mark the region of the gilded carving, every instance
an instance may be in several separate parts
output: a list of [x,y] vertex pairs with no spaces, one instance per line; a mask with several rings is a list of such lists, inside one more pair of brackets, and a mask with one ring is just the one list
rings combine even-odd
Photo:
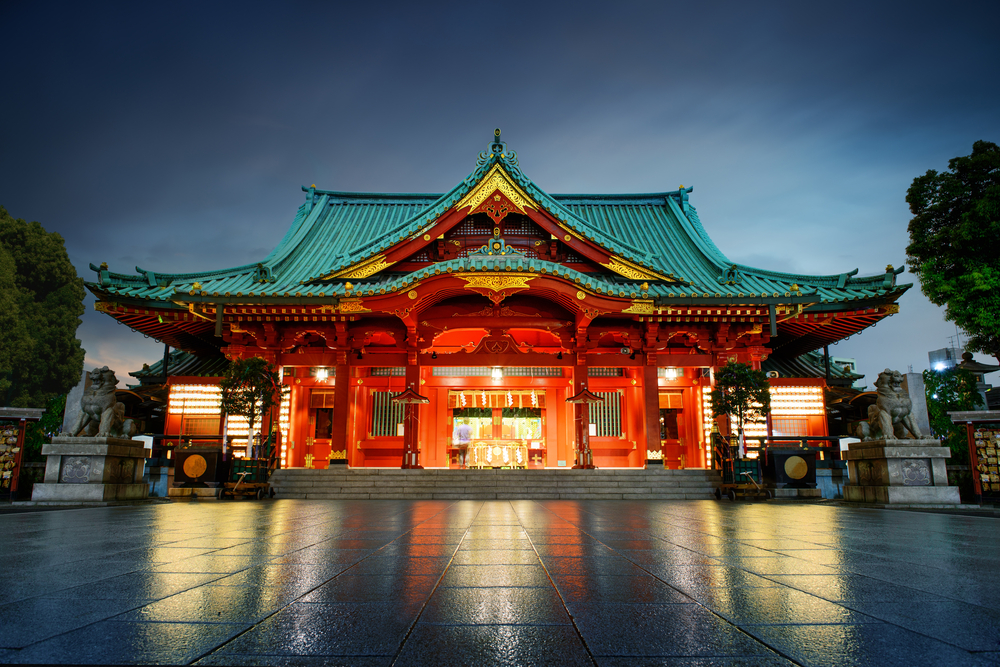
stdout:
[[651,315],[655,314],[655,308],[652,300],[633,300],[630,306],[620,311],[624,313],[642,315]]
[[479,293],[489,298],[494,304],[498,304],[505,298],[515,292],[529,289],[528,281],[535,277],[532,273],[468,273],[454,274],[459,278],[466,281],[465,289]]
[[416,290],[410,290],[407,295],[411,300],[414,300],[418,298],[418,294]]
[[602,263],[603,266],[616,273],[632,280],[640,281],[651,280],[667,280],[671,282],[675,282],[675,280],[649,270],[640,268],[630,262],[619,257],[614,256],[606,263]]
[[456,276],[466,281],[466,289],[478,288],[496,291],[511,289],[529,289],[528,283],[534,276],[528,273],[483,273],[479,274],[456,274]]
[[586,293],[581,290],[578,290],[576,294],[577,299],[580,300],[584,300],[586,297]]
[[899,314],[899,304],[889,304],[881,308],[882,312],[888,315]]
[[364,306],[363,300],[358,298],[359,299],[340,299],[338,307],[340,313],[362,313],[373,312]]
[[351,279],[361,279],[366,278],[392,265],[394,262],[388,262],[383,254],[379,254],[367,260],[338,272],[325,276],[326,279],[338,278]]
[[485,175],[478,185],[471,190],[459,203],[455,205],[455,211],[468,207],[475,209],[498,190],[522,215],[525,208],[538,209],[538,205],[519,187],[513,181],[504,169],[498,163]]

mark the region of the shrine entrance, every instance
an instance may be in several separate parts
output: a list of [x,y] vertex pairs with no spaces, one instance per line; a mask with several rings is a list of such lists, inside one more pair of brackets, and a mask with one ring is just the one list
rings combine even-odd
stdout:
[[545,390],[500,390],[483,388],[449,391],[448,402],[451,426],[451,441],[449,445],[449,468],[490,468],[537,469],[544,468],[546,453],[545,425],[547,418]]

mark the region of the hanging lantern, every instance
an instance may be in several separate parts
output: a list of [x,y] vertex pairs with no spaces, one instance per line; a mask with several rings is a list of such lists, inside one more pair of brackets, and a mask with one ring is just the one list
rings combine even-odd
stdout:
[[503,378],[503,369],[500,367],[493,367],[491,372],[491,376],[493,381],[501,381]]
[[565,400],[566,403],[581,404],[592,404],[603,403],[604,399],[586,389],[584,389],[577,394]]
[[395,403],[410,404],[429,404],[430,400],[414,391],[411,386],[400,393],[392,396],[390,400]]

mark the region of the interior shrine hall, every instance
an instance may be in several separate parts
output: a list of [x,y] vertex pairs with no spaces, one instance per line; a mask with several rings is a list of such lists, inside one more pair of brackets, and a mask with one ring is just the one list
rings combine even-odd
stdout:
[[[280,467],[512,468],[633,467],[710,468],[713,421],[710,396],[715,370],[732,359],[759,368],[804,368],[798,361],[898,311],[897,299],[911,286],[895,283],[902,268],[860,278],[856,269],[832,276],[787,274],[733,263],[716,247],[691,204],[692,187],[646,194],[549,194],[525,176],[497,131],[470,175],[445,194],[388,194],[341,192],[304,186],[305,198],[280,244],[258,263],[186,275],[141,269],[130,275],[92,264],[97,309],[174,349],[163,361],[133,375],[161,392],[164,443],[229,443],[238,457],[247,436],[246,419],[221,415],[219,382],[228,359],[262,357],[280,370],[281,408],[262,428],[281,437],[276,452]],[[825,400],[828,377],[798,375],[771,371],[772,413],[767,425],[751,425],[748,434],[828,436]],[[722,434],[732,426],[719,419]]]

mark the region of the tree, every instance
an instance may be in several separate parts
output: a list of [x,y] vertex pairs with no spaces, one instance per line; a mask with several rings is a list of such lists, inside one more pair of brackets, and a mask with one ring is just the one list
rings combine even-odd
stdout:
[[931,170],[914,180],[905,198],[914,216],[909,223],[910,244],[907,248],[907,260],[911,271],[920,278],[922,292],[935,304],[946,307],[946,317],[970,334],[967,350],[993,355],[1000,361],[1000,147],[991,142],[976,141],[971,155],[949,160],[949,171],[941,173]]
[[256,422],[278,404],[275,399],[279,386],[279,378],[274,368],[264,359],[255,357],[250,359],[238,359],[231,362],[220,383],[222,395],[221,408],[226,414],[245,416],[249,423],[249,439],[248,444],[252,444]]
[[926,370],[923,374],[929,421],[933,433],[951,448],[954,463],[968,463],[968,449],[965,424],[954,424],[947,413],[953,411],[972,411],[981,408],[983,403],[975,378],[969,371],[958,367],[941,371]]
[[54,397],[49,403],[40,420],[36,422],[30,422],[26,425],[24,449],[22,461],[44,462],[46,460],[41,453],[42,446],[50,441],[51,437],[58,434],[62,425],[67,396],[66,394],[61,394]]
[[713,417],[724,415],[737,418],[741,452],[744,444],[743,430],[745,422],[758,423],[764,420],[765,415],[770,412],[770,387],[765,373],[760,370],[755,370],[746,364],[731,361],[716,372],[716,386],[711,393]]
[[30,223],[12,217],[0,206],[0,406],[35,407],[47,406],[54,397],[65,393],[79,382],[84,358],[80,340],[75,337],[83,311],[84,287],[66,252],[63,238],[58,233],[49,233],[37,222]]

